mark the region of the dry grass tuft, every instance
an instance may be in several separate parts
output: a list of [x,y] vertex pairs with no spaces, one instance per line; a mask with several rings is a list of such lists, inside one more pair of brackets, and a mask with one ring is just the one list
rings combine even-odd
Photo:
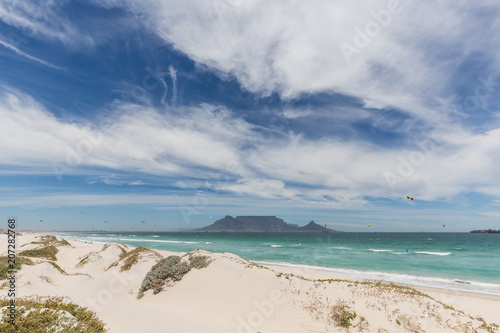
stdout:
[[348,306],[346,301],[342,300],[338,300],[337,304],[333,305],[330,311],[329,319],[334,322],[336,326],[340,326],[346,328],[352,326],[351,320],[355,319],[357,316],[356,312],[349,311],[350,307]]
[[28,258],[19,256],[16,257],[15,263],[13,267],[11,267],[11,262],[9,262],[9,258],[6,256],[0,256],[0,280],[3,280],[7,278],[7,273],[10,271],[18,271],[20,270],[22,265],[24,264],[29,265],[34,265],[33,261]]
[[31,257],[38,258],[46,259],[54,261],[58,261],[57,260],[56,254],[58,253],[58,249],[54,246],[52,245],[51,245],[43,247],[29,250],[22,251],[18,254],[21,256]]

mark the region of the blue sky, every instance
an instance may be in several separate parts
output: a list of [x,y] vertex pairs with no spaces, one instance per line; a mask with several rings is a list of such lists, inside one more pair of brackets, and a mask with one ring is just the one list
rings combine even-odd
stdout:
[[57,0],[49,1],[9,1],[0,3],[0,215],[4,221],[16,215],[21,229],[64,230],[176,230],[204,226],[226,215],[274,215],[301,226],[312,220],[342,231],[467,231],[477,228],[500,228],[500,34],[500,7],[497,1],[422,2],[418,1],[314,1],[212,0],[208,1],[138,0],[81,1]]

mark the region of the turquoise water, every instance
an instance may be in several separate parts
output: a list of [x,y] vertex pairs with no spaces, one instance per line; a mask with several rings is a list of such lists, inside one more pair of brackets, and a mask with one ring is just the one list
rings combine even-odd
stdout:
[[199,248],[220,252],[231,252],[258,263],[269,263],[299,268],[310,268],[343,274],[352,277],[366,278],[403,283],[500,295],[500,234],[440,233],[206,233],[115,233],[61,233],[57,235],[68,238],[100,243],[115,242],[135,246],[143,246],[153,249],[186,252]]

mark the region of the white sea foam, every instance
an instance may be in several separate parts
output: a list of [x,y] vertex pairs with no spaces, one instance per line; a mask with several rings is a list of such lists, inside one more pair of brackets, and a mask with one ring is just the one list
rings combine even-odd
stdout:
[[451,252],[435,252],[419,251],[415,251],[415,253],[422,254],[434,255],[443,256],[447,256],[451,254]]
[[72,237],[68,237],[66,236],[65,238],[77,241],[86,243],[90,242],[94,244],[105,244],[110,242],[114,242],[111,240],[107,241],[102,239],[94,240],[95,239],[84,238]]
[[389,253],[393,254],[398,255],[408,254],[408,252],[401,252],[389,250],[383,249],[368,249],[371,251],[376,252]]
[[152,242],[166,243],[181,244],[198,244],[201,242],[191,241],[185,241],[167,240],[147,240],[145,241]]
[[281,266],[302,269],[306,269],[329,272],[346,276],[346,277],[398,283],[403,284],[431,287],[453,290],[464,291],[496,295],[500,295],[500,284],[480,282],[469,280],[461,280],[435,277],[417,276],[407,274],[372,271],[362,271],[350,269],[324,267],[318,266],[297,264],[293,264],[285,262],[259,261],[251,261],[254,263],[262,265],[268,265]]
[[185,241],[169,240],[165,240],[145,239],[141,239],[119,238],[120,241],[139,242],[154,242],[163,243],[182,244],[197,244],[200,242],[190,241]]
[[276,248],[282,247],[284,245],[280,245],[272,244],[269,246]]

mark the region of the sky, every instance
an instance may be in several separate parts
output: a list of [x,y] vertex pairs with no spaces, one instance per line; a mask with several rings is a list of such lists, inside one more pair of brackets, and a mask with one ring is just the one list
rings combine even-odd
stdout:
[[312,220],[340,231],[460,232],[486,228],[500,229],[500,6],[497,0],[420,1],[254,0],[52,0],[46,1],[13,0],[0,2],[0,216],[6,230],[8,217],[17,217],[20,230],[109,230],[142,231],[183,230],[205,226],[226,215],[272,215],[302,226]]

